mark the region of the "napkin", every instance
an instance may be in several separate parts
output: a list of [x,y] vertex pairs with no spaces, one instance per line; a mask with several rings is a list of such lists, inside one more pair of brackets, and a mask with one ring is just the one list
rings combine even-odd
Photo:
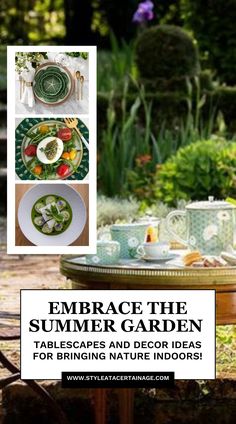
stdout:
[[33,68],[31,63],[27,63],[27,69],[22,72],[21,75],[23,79],[25,82],[25,87],[21,100],[22,103],[26,104],[30,107],[32,108],[34,106],[35,102],[35,100],[33,90],[33,84],[35,73],[35,69]]

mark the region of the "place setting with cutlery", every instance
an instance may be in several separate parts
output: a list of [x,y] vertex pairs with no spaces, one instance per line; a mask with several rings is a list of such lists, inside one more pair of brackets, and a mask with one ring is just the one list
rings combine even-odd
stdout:
[[44,113],[49,112],[68,113],[68,109],[72,113],[88,113],[88,91],[89,83],[88,79],[89,69],[89,60],[88,53],[83,52],[71,53],[55,53],[51,52],[45,53],[16,53],[15,73],[16,77],[16,113]]

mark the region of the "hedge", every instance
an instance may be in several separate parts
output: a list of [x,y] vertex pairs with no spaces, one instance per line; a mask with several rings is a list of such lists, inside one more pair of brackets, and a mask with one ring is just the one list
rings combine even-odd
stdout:
[[[186,115],[188,110],[187,103],[187,97],[185,93],[176,91],[174,92],[157,92],[153,93],[149,91],[145,95],[147,102],[152,101],[152,121],[154,128],[165,122],[168,127],[178,124]],[[218,87],[213,90],[211,84],[207,88],[202,90],[206,97],[205,104],[202,109],[202,115],[207,120],[211,112],[214,112],[215,117],[220,110],[222,112],[226,125],[227,131],[231,136],[236,133],[236,87]],[[98,129],[99,133],[106,126],[107,120],[107,110],[109,102],[109,95],[102,93],[98,93]],[[121,113],[121,108],[122,94],[115,94],[113,100],[118,120]],[[131,91],[127,96],[127,108],[131,107],[137,97],[137,93]],[[140,120],[143,121],[143,111],[140,107]],[[209,80],[207,77],[206,79],[209,84]]]

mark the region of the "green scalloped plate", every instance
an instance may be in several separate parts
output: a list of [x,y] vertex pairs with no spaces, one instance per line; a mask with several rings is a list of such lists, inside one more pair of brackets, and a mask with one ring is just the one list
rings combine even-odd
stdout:
[[[16,150],[15,157],[15,170],[18,177],[22,180],[42,180],[42,178],[38,177],[32,173],[30,171],[27,167],[27,163],[24,156],[24,148],[26,147],[28,138],[26,137],[26,133],[30,130],[40,125],[46,124],[50,125],[50,124],[54,123],[62,127],[66,127],[66,125],[63,118],[26,118],[18,125],[15,131],[15,146]],[[82,152],[81,156],[78,161],[78,166],[75,172],[65,179],[69,180],[83,180],[88,173],[89,169],[89,152],[85,145],[78,139]],[[78,118],[78,128],[88,143],[89,141],[89,131],[85,124]],[[58,180],[61,178],[57,178]]]
[[39,67],[35,74],[33,90],[35,95],[37,99],[46,104],[55,105],[64,102],[70,94],[73,86],[73,81],[70,72],[64,67],[60,67],[56,65],[49,62],[44,64]]

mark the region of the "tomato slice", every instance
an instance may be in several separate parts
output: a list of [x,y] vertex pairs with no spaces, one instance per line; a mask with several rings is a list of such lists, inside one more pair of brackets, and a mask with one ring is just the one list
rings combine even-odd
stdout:
[[72,131],[68,128],[60,128],[57,133],[57,137],[61,139],[62,141],[66,142],[70,140],[71,140],[72,136]]
[[28,145],[24,150],[25,155],[29,156],[31,157],[36,156],[37,146],[35,145]]
[[59,165],[57,169],[57,173],[60,177],[64,177],[69,174],[69,169],[70,169],[68,165],[64,164],[60,164],[62,165]]

